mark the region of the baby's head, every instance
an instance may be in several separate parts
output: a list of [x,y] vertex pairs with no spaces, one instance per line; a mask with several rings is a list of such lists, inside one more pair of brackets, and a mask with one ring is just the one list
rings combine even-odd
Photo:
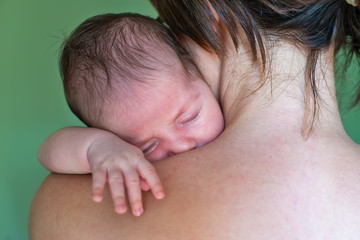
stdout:
[[[107,14],[90,18],[81,24],[64,43],[60,61],[60,68],[63,80],[65,95],[69,106],[76,116],[89,126],[105,129],[115,133],[125,140],[141,148],[149,160],[156,160],[203,145],[211,141],[219,135],[223,128],[223,119],[219,105],[207,84],[202,80],[198,69],[185,50],[172,35],[167,27],[150,18],[135,14]],[[169,126],[175,127],[170,130]]]

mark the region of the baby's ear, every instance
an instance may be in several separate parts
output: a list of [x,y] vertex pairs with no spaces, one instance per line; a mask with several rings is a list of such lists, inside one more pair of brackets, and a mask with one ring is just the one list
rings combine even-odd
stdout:
[[209,9],[217,22],[219,22],[220,18],[218,14],[213,7],[209,1],[210,0],[205,0],[206,3]]

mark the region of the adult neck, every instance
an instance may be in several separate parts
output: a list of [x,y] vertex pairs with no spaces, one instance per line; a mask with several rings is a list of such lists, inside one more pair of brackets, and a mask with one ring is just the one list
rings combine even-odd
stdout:
[[[265,73],[262,73],[262,64],[260,59],[254,63],[249,47],[243,38],[243,43],[237,51],[230,49],[227,57],[223,59],[221,67],[220,97],[226,122],[226,128],[230,129],[234,128],[237,132],[241,132],[245,138],[254,137],[254,142],[268,136],[286,136],[292,139],[298,138],[301,142],[317,138],[331,138],[340,136],[347,138],[341,122],[336,99],[333,60],[333,49],[322,52],[319,57],[316,69],[316,79],[319,96],[317,116],[313,118],[314,107],[312,95],[309,88],[304,87],[306,78],[305,69],[307,56],[303,50],[288,43],[279,41],[267,49],[267,64]],[[230,42],[226,44],[231,47]]]
[[319,96],[317,116],[313,118],[314,107],[311,93],[305,86],[305,70],[307,56],[304,50],[289,43],[279,40],[266,48],[267,62],[265,72],[262,68],[262,62],[259,57],[254,63],[250,45],[244,35],[239,36],[241,44],[236,50],[229,35],[222,34],[223,42],[227,49],[228,54],[221,59],[215,54],[200,47],[190,39],[186,39],[186,44],[206,81],[209,85],[220,102],[223,110],[227,129],[234,129],[247,139],[251,136],[262,138],[267,135],[275,136],[286,135],[293,139],[298,137],[302,142],[315,137],[326,136],[331,137],[340,136],[349,140],[343,128],[337,104],[335,92],[334,67],[334,52],[332,48],[321,53],[317,62],[316,73],[316,79]]

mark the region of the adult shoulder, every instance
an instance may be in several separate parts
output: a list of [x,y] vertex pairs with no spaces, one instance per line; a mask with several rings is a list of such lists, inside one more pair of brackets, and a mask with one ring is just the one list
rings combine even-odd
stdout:
[[91,175],[62,175],[52,174],[46,178],[35,195],[30,214],[29,232],[31,240],[54,239],[118,239],[174,239],[195,239],[199,240],[224,239],[267,239],[271,235],[275,239],[302,239],[305,235],[312,239],[358,239],[360,232],[359,226],[360,222],[360,192],[356,186],[360,184],[359,164],[344,164],[337,161],[312,164],[312,157],[299,159],[297,154],[294,158],[283,159],[278,152],[265,155],[260,151],[270,152],[262,147],[253,148],[256,154],[250,152],[245,143],[222,141],[215,141],[206,146],[187,153],[181,154],[155,164],[164,185],[167,196],[162,200],[157,200],[149,193],[143,194],[145,211],[141,217],[136,217],[128,213],[120,216],[114,212],[110,195],[107,188],[103,203],[94,203],[91,198]]

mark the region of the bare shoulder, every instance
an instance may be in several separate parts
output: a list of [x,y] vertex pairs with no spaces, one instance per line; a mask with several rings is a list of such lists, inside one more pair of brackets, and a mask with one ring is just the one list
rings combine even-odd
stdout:
[[[232,215],[243,208],[239,203],[239,194],[234,191],[237,184],[240,191],[248,191],[247,187],[242,189],[243,184],[235,183],[244,176],[233,172],[240,163],[229,158],[223,158],[222,154],[214,155],[212,151],[204,149],[197,149],[193,151],[175,156],[171,159],[157,163],[156,168],[164,185],[166,193],[166,199],[156,201],[150,193],[143,193],[145,212],[141,217],[135,217],[129,213],[120,216],[114,212],[108,188],[106,189],[103,203],[94,203],[91,198],[91,175],[65,175],[51,174],[44,181],[38,190],[33,201],[30,213],[29,233],[32,240],[55,239],[88,239],[190,239],[222,239],[224,232],[236,236],[234,231],[236,226],[228,224],[228,216],[239,217],[238,214]],[[241,201],[250,201],[245,194]],[[232,166],[226,162],[233,162]]]
[[130,214],[118,215],[114,212],[108,189],[102,203],[94,203],[91,198],[91,175],[63,175],[51,174],[43,183],[36,194],[31,209],[29,231],[31,240],[54,239],[166,239],[207,239],[266,239],[270,235],[275,239],[300,239],[306,236],[310,239],[360,239],[360,155],[354,151],[350,156],[347,150],[329,162],[325,161],[314,164],[307,163],[305,158],[292,159],[270,158],[264,157],[257,159],[252,158],[253,155],[243,149],[229,152],[225,155],[219,150],[222,146],[215,143],[209,148],[201,148],[156,164],[156,168],[164,184],[167,195],[164,200],[155,200],[150,194],[144,193],[145,213],[140,217],[135,217]]
[[91,196],[91,188],[92,180],[91,175],[70,175],[50,174],[44,181],[38,190],[34,197],[30,212],[29,223],[29,238],[33,240],[46,240],[51,239],[58,240],[69,239],[87,239],[91,240],[110,239],[135,239],[140,226],[137,222],[142,222],[145,220],[138,219],[129,213],[122,215],[116,214],[113,208],[111,197],[108,189],[105,190],[104,202],[98,203],[93,202]]
[[[30,211],[29,222],[29,235],[30,239],[38,240],[45,239],[74,239],[74,236],[78,236],[81,232],[85,231],[85,233],[92,232],[93,228],[89,228],[94,220],[99,220],[107,213],[106,209],[102,209],[100,214],[100,206],[91,201],[91,175],[70,175],[50,174],[43,182],[34,196]],[[83,213],[86,212],[86,217]]]
[[[108,188],[105,189],[103,202],[99,203],[92,202],[91,191],[92,180],[91,175],[72,175],[50,174],[43,182],[34,196],[30,212],[29,223],[29,235],[31,240],[67,239],[161,239],[166,235],[166,239],[180,239],[181,234],[189,234],[190,229],[196,232],[196,221],[191,221],[191,218],[195,219],[200,216],[194,215],[193,209],[202,204],[203,199],[197,199],[202,195],[202,191],[199,187],[203,178],[200,173],[197,179],[187,177],[186,174],[197,174],[196,157],[190,157],[186,159],[176,159],[160,163],[156,166],[166,189],[167,198],[158,201],[149,193],[143,193],[145,212],[141,217],[136,217],[129,213],[122,215],[116,214],[113,208],[111,196]],[[179,174],[184,175],[179,178]]]

